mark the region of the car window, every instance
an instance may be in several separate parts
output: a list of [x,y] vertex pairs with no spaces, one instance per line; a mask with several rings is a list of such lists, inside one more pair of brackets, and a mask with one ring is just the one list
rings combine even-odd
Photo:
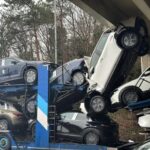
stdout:
[[11,58],[5,58],[7,59],[3,59],[2,63],[3,61],[2,66],[13,65],[14,63],[12,62],[17,61]]
[[91,57],[90,68],[92,68],[93,67],[94,69],[100,57],[104,47],[109,35],[109,33],[106,33],[102,35],[97,44],[95,48]]
[[86,120],[87,118],[85,114],[79,113],[78,113],[75,120]]
[[72,119],[74,115],[74,113],[65,113],[61,114],[61,119],[64,120],[72,120]]

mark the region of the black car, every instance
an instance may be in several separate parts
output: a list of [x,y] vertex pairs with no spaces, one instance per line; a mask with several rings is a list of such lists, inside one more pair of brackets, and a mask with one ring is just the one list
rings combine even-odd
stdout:
[[[57,138],[56,136],[57,142],[71,142],[89,144],[98,144],[102,145],[115,146],[118,142],[118,125],[112,120],[107,116],[103,116],[98,120],[91,118],[87,117],[86,114],[84,114],[80,112],[68,112],[60,114],[60,120],[58,120],[57,129]],[[31,131],[32,130],[33,130],[32,133],[34,133],[34,129],[35,121],[33,121],[29,126]]]
[[[16,83],[16,81],[22,82],[29,84],[31,84],[36,83],[37,79],[37,67],[39,64],[43,64],[48,62],[40,61],[29,61],[25,60],[15,57],[8,57],[0,60],[0,84],[7,83]],[[52,67],[55,69],[59,66],[53,63],[49,63],[51,66]]]

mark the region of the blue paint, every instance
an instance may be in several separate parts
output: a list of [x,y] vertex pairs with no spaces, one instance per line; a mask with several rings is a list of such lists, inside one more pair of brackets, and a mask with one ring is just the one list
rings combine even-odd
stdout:
[[148,100],[142,100],[138,102],[134,103],[128,105],[128,108],[133,110],[136,109],[148,107],[150,106],[150,99],[146,99]]
[[42,111],[46,116],[48,114],[47,103],[38,93],[38,106]]
[[[49,89],[49,76],[48,65],[39,65],[38,70],[38,90],[37,103],[37,107],[40,108],[43,113],[48,117],[48,107],[49,91],[48,93]],[[49,147],[49,131],[46,131],[44,127],[42,126],[40,121],[39,118],[39,116],[37,116],[38,120],[36,123],[35,139],[35,143],[37,147]],[[48,123],[48,118],[47,121]],[[38,115],[38,112],[37,113]],[[41,117],[40,120],[41,118],[42,119]]]

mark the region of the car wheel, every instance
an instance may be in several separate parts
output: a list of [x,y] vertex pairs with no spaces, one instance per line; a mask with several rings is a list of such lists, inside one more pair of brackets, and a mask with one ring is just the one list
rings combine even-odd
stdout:
[[0,130],[9,130],[9,122],[5,119],[1,119],[0,122]]
[[85,77],[83,72],[79,71],[75,72],[72,74],[72,81],[74,85],[78,85],[79,86],[85,83]]
[[121,31],[117,37],[116,36],[116,41],[119,47],[123,48],[124,49],[132,49],[136,48],[139,44],[139,40],[140,41],[138,33],[133,29],[124,29],[126,30],[122,30],[122,33]]
[[0,133],[0,149],[3,150],[10,150],[11,148],[11,141],[8,135],[4,133]]
[[24,79],[25,83],[29,84],[33,84],[36,83],[37,79],[37,70],[32,68],[29,69],[27,68],[24,74]]
[[99,132],[97,130],[91,129],[91,131],[87,132],[84,136],[84,143],[87,144],[91,144],[96,145],[100,143],[100,139]]
[[91,98],[90,103],[90,109],[92,114],[101,114],[106,112],[106,103],[105,99],[101,96],[95,96]]
[[123,103],[124,106],[125,104],[125,106],[130,104],[135,103],[140,100],[142,92],[141,91],[138,87],[132,86],[128,86],[130,87],[127,87],[121,90],[121,92],[119,94],[119,101]]
[[35,118],[36,110],[36,103],[35,99],[30,99],[26,101],[25,106],[25,111],[27,118],[34,119]]
[[22,111],[25,116],[29,119],[35,119],[36,115],[36,95],[31,96],[30,98],[26,98],[25,102],[22,104]]

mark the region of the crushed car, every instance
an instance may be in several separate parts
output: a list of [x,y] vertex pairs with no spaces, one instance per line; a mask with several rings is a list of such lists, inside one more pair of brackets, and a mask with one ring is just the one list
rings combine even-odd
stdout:
[[[49,91],[54,104],[56,104],[58,114],[59,113],[64,112],[72,109],[72,105],[77,102],[78,102],[83,99],[85,95],[87,90],[88,84],[86,81],[85,76],[86,68],[83,59],[76,59],[66,63],[62,66],[58,67],[50,73],[50,77],[49,81],[50,87]],[[27,84],[29,85],[23,84],[12,84],[10,85],[1,85],[0,88],[0,96],[1,94],[0,101],[1,101],[13,104],[17,110],[22,111],[28,116],[30,117],[34,114],[35,114],[35,104],[37,97],[37,85],[33,85]],[[66,107],[62,107],[62,105],[64,106]]]
[[85,99],[85,106],[89,114],[93,115],[98,114],[107,113],[105,112],[111,111],[111,102],[110,98],[112,94],[112,92],[124,82],[128,75],[131,69],[139,56],[143,56],[147,53],[149,49],[147,39],[148,41],[148,33],[146,25],[144,21],[140,19],[136,19],[135,23],[133,26],[127,27],[123,25],[120,25],[117,29],[113,30],[108,30],[103,33],[98,42],[92,54],[91,58],[86,58],[87,63],[85,64],[88,64],[88,74],[87,79],[89,83],[89,85],[87,93],[88,93],[86,98]]

